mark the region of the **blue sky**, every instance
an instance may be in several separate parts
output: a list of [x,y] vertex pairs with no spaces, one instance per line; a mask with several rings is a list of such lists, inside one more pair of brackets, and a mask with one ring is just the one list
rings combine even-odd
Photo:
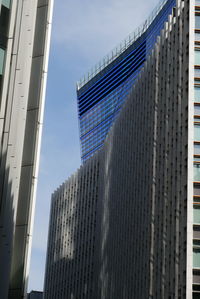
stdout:
[[55,0],[54,10],[49,68],[46,101],[45,114],[39,176],[36,209],[32,253],[30,269],[29,284],[29,290],[43,290],[43,284],[45,265],[51,193],[79,167],[80,163],[80,147],[78,131],[77,106],[76,99],[76,82],[95,64],[105,55],[122,41],[131,32],[144,21],[159,1],[160,0],[142,0],[138,1],[134,0]]

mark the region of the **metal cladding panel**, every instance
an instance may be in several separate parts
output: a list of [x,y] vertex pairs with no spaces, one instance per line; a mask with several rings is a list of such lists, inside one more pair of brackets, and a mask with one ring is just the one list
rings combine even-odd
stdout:
[[146,59],[153,47],[156,41],[156,39],[168,18],[168,16],[177,2],[174,0],[169,0],[164,6],[158,15],[146,31],[115,60],[107,66],[98,74],[77,91],[78,99],[78,105],[80,128],[81,151],[83,163],[89,158],[98,150],[103,146],[103,143],[109,130],[117,116],[122,106]]
[[0,260],[0,298],[11,298],[16,299],[25,297],[28,275],[31,238],[33,221],[38,164],[43,114],[46,77],[49,48],[49,40],[51,24],[52,8],[52,1],[34,1],[36,0],[24,1],[13,1],[10,10],[10,22],[4,66],[0,107],[1,122],[0,131],[1,144],[0,149]]

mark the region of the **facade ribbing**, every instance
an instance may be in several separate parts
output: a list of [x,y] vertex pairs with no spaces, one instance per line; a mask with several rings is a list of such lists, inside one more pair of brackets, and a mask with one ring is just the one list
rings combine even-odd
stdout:
[[38,166],[43,115],[48,59],[49,45],[52,11],[52,0],[32,0],[28,1],[22,0],[17,1],[3,0],[0,3],[0,270],[0,298],[4,299],[11,298],[16,299],[25,297],[28,276],[30,251],[35,200],[35,195],[38,171]]
[[95,298],[96,292],[94,282],[94,254],[96,238],[98,237],[96,229],[96,218],[98,201],[99,161],[97,156],[82,167],[52,195],[51,213],[50,220],[46,269],[44,299],[57,298]]
[[100,244],[103,244],[99,257],[100,264],[99,293],[99,298],[192,298],[192,292],[187,296],[187,286],[191,291],[192,283],[187,278],[187,271],[192,276],[192,266],[187,267],[188,256],[187,243],[192,247],[192,235],[187,236],[187,206],[191,205],[191,197],[187,195],[188,173],[188,72],[189,68],[188,43],[188,33],[189,25],[187,16],[188,12],[187,3],[180,1],[177,9],[170,18],[157,42],[153,52],[148,59],[129,98],[108,137],[105,143],[104,151],[105,155],[103,173],[100,177],[105,179],[100,184],[102,188],[102,214],[107,216],[102,223]]

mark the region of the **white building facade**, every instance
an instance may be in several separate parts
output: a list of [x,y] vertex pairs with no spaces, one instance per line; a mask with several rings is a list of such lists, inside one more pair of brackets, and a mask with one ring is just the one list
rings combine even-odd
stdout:
[[0,270],[0,298],[4,299],[11,298],[16,299],[25,297],[27,284],[30,252],[37,180],[42,126],[48,61],[53,1],[49,0],[20,0],[16,1],[4,0],[0,0],[0,7],[0,127]]

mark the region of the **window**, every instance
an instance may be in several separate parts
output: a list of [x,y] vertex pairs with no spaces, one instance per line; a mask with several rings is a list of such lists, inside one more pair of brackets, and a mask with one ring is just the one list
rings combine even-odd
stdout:
[[[199,293],[197,292],[195,293],[194,291],[193,294],[192,299],[199,299]],[[193,290],[196,291],[198,286],[199,285],[195,286],[197,285],[193,285]]]
[[[200,65],[200,51],[199,50],[195,50],[195,65]],[[199,17],[200,19],[200,16]]]
[[1,10],[0,11],[0,47],[4,49],[6,49],[7,45],[7,41],[9,25],[9,19],[10,11],[7,7],[3,6],[0,6]]
[[193,248],[193,267],[196,268],[200,268],[200,249],[198,248]]
[[196,115],[200,115],[200,105],[195,105],[194,108],[194,114]]
[[196,224],[200,224],[200,205],[194,205],[193,208],[193,222]]
[[194,167],[194,181],[200,181],[200,164],[198,163],[197,165],[195,162]]
[[200,0],[195,0],[195,5],[200,6]]
[[200,124],[195,124],[194,127],[194,140],[196,141],[200,141]]
[[12,1],[8,0],[2,0],[2,5],[3,5],[8,8],[10,8],[10,2]]
[[200,34],[199,33],[195,33],[195,41],[200,41]]
[[194,188],[194,195],[200,195],[200,185],[195,185]]
[[4,50],[0,48],[0,75],[4,74],[3,73],[4,60],[5,52]]
[[195,77],[199,78],[200,76],[200,68],[195,68],[194,73]]
[[195,15],[195,29],[200,29],[200,15]]
[[193,246],[196,248],[200,248],[200,240],[193,240]]
[[200,87],[195,86],[194,89],[194,101],[196,102],[200,102]]

